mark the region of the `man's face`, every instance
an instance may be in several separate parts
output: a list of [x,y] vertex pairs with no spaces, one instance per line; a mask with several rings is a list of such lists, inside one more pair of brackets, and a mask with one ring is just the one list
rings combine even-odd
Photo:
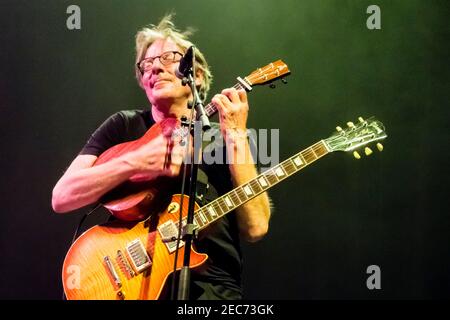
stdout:
[[[152,105],[156,106],[161,105],[165,105],[185,100],[189,98],[191,93],[189,87],[181,85],[181,80],[176,77],[175,72],[179,66],[179,62],[170,63],[166,65],[162,64],[159,58],[153,60],[153,64],[149,69],[145,71],[142,77],[142,83],[148,98]],[[170,51],[177,51],[185,54],[171,39],[158,39],[148,48],[145,57],[146,58],[159,56],[164,53]]]

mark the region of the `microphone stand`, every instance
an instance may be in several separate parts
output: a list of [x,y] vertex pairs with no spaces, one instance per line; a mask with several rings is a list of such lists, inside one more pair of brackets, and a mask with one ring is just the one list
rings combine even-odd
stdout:
[[[187,69],[182,80],[183,85],[189,84],[193,97],[193,103],[196,113],[196,121],[201,122],[202,127],[202,131],[194,130],[193,138],[194,154],[194,160],[191,167],[188,196],[189,194],[189,201],[186,226],[184,228],[184,233],[183,238],[185,242],[184,258],[182,267],[179,276],[177,300],[188,300],[189,298],[190,281],[191,271],[189,266],[190,262],[190,257],[192,242],[194,234],[194,226],[193,222],[195,205],[197,176],[199,165],[203,135],[203,131],[210,129],[210,123],[205,111],[202,101],[199,96],[196,86],[194,77],[195,73],[194,60],[195,54],[193,54],[193,58],[192,67]],[[196,139],[200,139],[200,143],[196,143]],[[189,123],[190,129],[193,123]]]

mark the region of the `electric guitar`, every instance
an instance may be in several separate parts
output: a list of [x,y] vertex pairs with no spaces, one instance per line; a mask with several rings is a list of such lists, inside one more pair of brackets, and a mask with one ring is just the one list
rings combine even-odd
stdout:
[[[116,221],[92,227],[78,238],[69,249],[63,265],[62,278],[64,289],[67,299],[109,299],[155,300],[159,298],[167,279],[173,270],[178,233],[181,195],[173,195],[164,210],[154,212],[142,222],[130,222]],[[340,151],[352,152],[356,159],[362,158],[357,150],[363,148],[366,155],[370,155],[373,150],[366,146],[371,143],[376,143],[377,150],[382,151],[383,147],[379,141],[387,137],[383,124],[374,118],[364,119],[360,118],[357,124],[348,121],[346,130],[338,126],[336,132],[328,138],[322,140],[303,150],[244,184],[219,197],[201,208],[196,204],[194,218],[194,227],[200,232],[226,214],[331,152]],[[189,267],[194,268],[201,266],[209,257],[205,254],[196,252],[192,247]],[[184,244],[181,240],[177,262],[177,271],[182,268],[184,254]],[[188,206],[184,204],[182,214],[185,225]],[[187,204],[187,197],[182,201]]]

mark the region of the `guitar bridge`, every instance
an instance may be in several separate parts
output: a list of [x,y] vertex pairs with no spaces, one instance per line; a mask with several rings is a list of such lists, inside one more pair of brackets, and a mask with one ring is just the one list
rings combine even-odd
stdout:
[[127,279],[129,279],[135,276],[135,273],[131,266],[129,264],[126,257],[125,256],[122,252],[121,250],[117,250],[117,255],[116,259],[123,273],[126,275]]
[[152,262],[144,246],[140,240],[137,239],[127,244],[126,249],[131,262],[136,273],[140,273],[152,265]]

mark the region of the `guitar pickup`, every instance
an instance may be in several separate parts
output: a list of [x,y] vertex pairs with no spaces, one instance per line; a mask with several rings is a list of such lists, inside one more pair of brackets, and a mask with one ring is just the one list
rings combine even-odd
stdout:
[[[171,220],[169,220],[164,223],[163,223],[158,226],[158,230],[160,234],[162,241],[166,246],[169,252],[169,253],[173,253],[176,249],[178,232],[178,226]],[[184,241],[180,240],[180,247],[184,246]],[[186,221],[184,218],[182,226],[186,225]]]
[[152,265],[152,262],[144,246],[140,240],[137,239],[127,244],[126,249],[128,255],[132,264],[133,268],[136,272],[136,273],[140,273]]

